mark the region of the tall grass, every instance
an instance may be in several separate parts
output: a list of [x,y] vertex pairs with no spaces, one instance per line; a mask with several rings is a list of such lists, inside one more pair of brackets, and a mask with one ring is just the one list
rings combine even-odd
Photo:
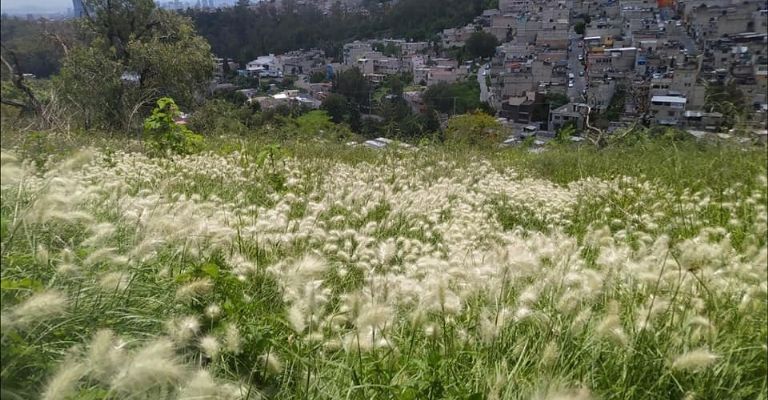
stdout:
[[85,142],[85,138],[70,139],[68,150],[50,155],[42,142],[16,138],[3,142],[1,226],[2,240],[2,398],[95,398],[454,399],[766,399],[767,324],[766,155],[759,150],[663,143],[603,150],[557,148],[541,154],[442,147],[382,152],[320,143],[295,143],[276,148],[263,141],[214,140],[206,154],[174,159],[149,159],[140,153],[123,151],[124,141]]

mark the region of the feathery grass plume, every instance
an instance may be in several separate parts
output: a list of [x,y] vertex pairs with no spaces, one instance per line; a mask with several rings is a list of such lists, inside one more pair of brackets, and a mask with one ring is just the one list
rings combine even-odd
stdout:
[[480,337],[484,342],[489,343],[499,335],[508,322],[511,313],[507,308],[503,308],[494,314],[486,313],[480,317],[479,329]]
[[306,328],[306,317],[304,312],[299,304],[293,304],[288,311],[288,321],[295,332],[300,333],[304,332]]
[[79,380],[85,376],[88,371],[87,367],[81,363],[71,360],[65,360],[59,367],[56,372],[46,385],[46,388],[41,397],[42,400],[65,400],[71,398],[77,394]]
[[595,335],[600,338],[607,340],[618,346],[626,346],[629,340],[621,324],[619,313],[619,304],[614,300],[608,304],[606,315],[597,326],[595,329]]
[[241,349],[241,338],[238,327],[232,322],[226,324],[223,341],[225,351],[231,353],[236,354],[240,353]]
[[219,353],[221,347],[218,341],[215,337],[209,335],[201,338],[199,344],[199,346],[203,353],[210,358],[215,358]]
[[16,156],[7,152],[0,152],[0,163],[2,163],[2,168],[0,168],[0,186],[7,186],[16,185],[24,179],[25,171],[21,165],[19,164]]
[[96,149],[90,148],[86,148],[80,150],[72,156],[57,166],[56,170],[62,173],[73,171],[80,168],[85,165],[92,161],[97,153]]
[[702,329],[708,331],[714,332],[715,328],[709,319],[703,316],[698,315],[692,317],[686,322],[686,326]]
[[175,299],[180,302],[187,304],[204,296],[210,292],[213,288],[213,282],[208,278],[202,278],[204,279],[199,279],[189,282],[177,289]]
[[361,311],[359,316],[355,319],[355,324],[358,328],[371,327],[378,329],[384,329],[384,327],[391,325],[394,314],[390,306],[366,304]]
[[305,282],[309,280],[320,279],[327,269],[327,262],[314,254],[307,254],[293,265],[293,274],[292,278],[301,282]]
[[91,236],[82,242],[80,245],[84,247],[92,247],[97,246],[101,244],[107,239],[115,233],[116,227],[110,223],[105,222],[88,227],[91,232]]
[[34,255],[37,262],[42,265],[46,265],[47,266],[49,262],[49,253],[46,247],[41,243],[39,244],[38,244]]
[[99,285],[104,291],[111,292],[121,292],[127,289],[133,277],[128,272],[115,271],[117,272],[109,272],[103,275],[99,281]]
[[106,247],[93,251],[82,263],[87,266],[91,266],[97,263],[107,260],[114,255],[116,249],[111,247]]
[[54,290],[49,290],[34,294],[12,309],[6,322],[9,328],[23,329],[33,323],[40,323],[52,318],[62,315],[66,310],[68,303],[66,296],[59,292]]
[[508,367],[506,361],[501,362],[496,364],[495,369],[495,373],[493,376],[493,381],[489,383],[489,392],[486,400],[501,400],[503,395],[504,389],[507,384],[509,372],[508,371]]
[[584,387],[577,389],[553,390],[549,390],[546,392],[533,397],[533,399],[538,400],[590,400],[594,399],[590,390]]
[[719,357],[708,350],[703,348],[701,349],[693,350],[680,355],[673,360],[671,367],[674,370],[695,372],[704,369],[717,361]]
[[281,373],[283,366],[282,362],[276,354],[272,352],[269,352],[258,357],[261,367],[269,374],[275,375]]
[[86,362],[91,376],[103,383],[108,383],[119,367],[125,363],[126,354],[123,350],[123,343],[118,343],[112,331],[108,329],[102,329],[95,334],[90,344]]
[[212,378],[207,370],[200,369],[194,373],[190,379],[182,388],[177,398],[179,400],[218,400],[231,397],[224,393]]
[[584,330],[584,329],[589,323],[592,317],[592,311],[590,308],[586,308],[581,311],[577,315],[572,322],[570,327],[571,331],[574,335],[580,335]]
[[167,322],[166,325],[169,335],[173,340],[175,342],[179,344],[185,344],[197,334],[200,328],[200,322],[195,316],[187,316],[185,317],[173,319]]
[[149,343],[134,353],[129,362],[123,365],[111,382],[111,389],[121,395],[135,395],[177,385],[186,375],[186,370],[183,365],[179,363],[173,349],[173,343],[167,339],[160,339]]
[[547,367],[551,367],[556,363],[559,356],[559,349],[557,343],[552,339],[545,347],[542,352],[540,361],[542,366]]
[[212,320],[214,320],[218,319],[221,315],[222,311],[220,307],[216,304],[211,304],[205,308],[205,316]]

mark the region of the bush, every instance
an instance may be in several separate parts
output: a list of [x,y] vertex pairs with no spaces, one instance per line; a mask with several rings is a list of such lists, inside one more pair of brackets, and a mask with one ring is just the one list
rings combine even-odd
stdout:
[[152,115],[145,119],[144,124],[144,131],[148,136],[147,142],[152,153],[165,155],[170,153],[175,154],[192,154],[201,150],[205,141],[202,136],[193,132],[183,125],[177,123],[176,120],[180,115],[180,111],[172,98],[164,97],[157,100],[157,106],[152,110]]
[[498,142],[502,133],[502,128],[498,121],[490,115],[480,112],[456,116],[450,119],[445,130],[446,142],[457,144],[480,145],[491,145]]
[[258,114],[253,112],[249,107],[245,106],[239,107],[222,99],[215,99],[208,102],[195,112],[189,119],[189,127],[194,131],[200,132],[206,135],[215,136],[230,134],[242,135],[248,133],[249,129],[258,126],[259,122]]

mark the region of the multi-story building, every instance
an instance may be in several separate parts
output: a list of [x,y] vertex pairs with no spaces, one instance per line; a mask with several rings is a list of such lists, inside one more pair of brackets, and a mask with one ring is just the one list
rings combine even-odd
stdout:
[[676,126],[681,124],[686,107],[687,99],[680,95],[672,95],[662,96],[660,95],[651,97],[650,111],[654,123],[660,125],[665,125]]
[[583,130],[585,126],[585,115],[588,109],[588,105],[577,103],[568,103],[554,110],[550,111],[549,121],[549,125],[548,127],[549,131],[557,131],[567,124],[573,123],[576,129],[579,131]]

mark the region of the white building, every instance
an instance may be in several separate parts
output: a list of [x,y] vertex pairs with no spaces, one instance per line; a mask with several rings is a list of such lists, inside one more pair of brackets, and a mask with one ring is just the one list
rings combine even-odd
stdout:
[[267,56],[261,56],[254,60],[246,64],[246,71],[250,76],[269,77],[275,78],[282,77],[283,72],[279,66],[280,65],[277,58],[273,53]]

